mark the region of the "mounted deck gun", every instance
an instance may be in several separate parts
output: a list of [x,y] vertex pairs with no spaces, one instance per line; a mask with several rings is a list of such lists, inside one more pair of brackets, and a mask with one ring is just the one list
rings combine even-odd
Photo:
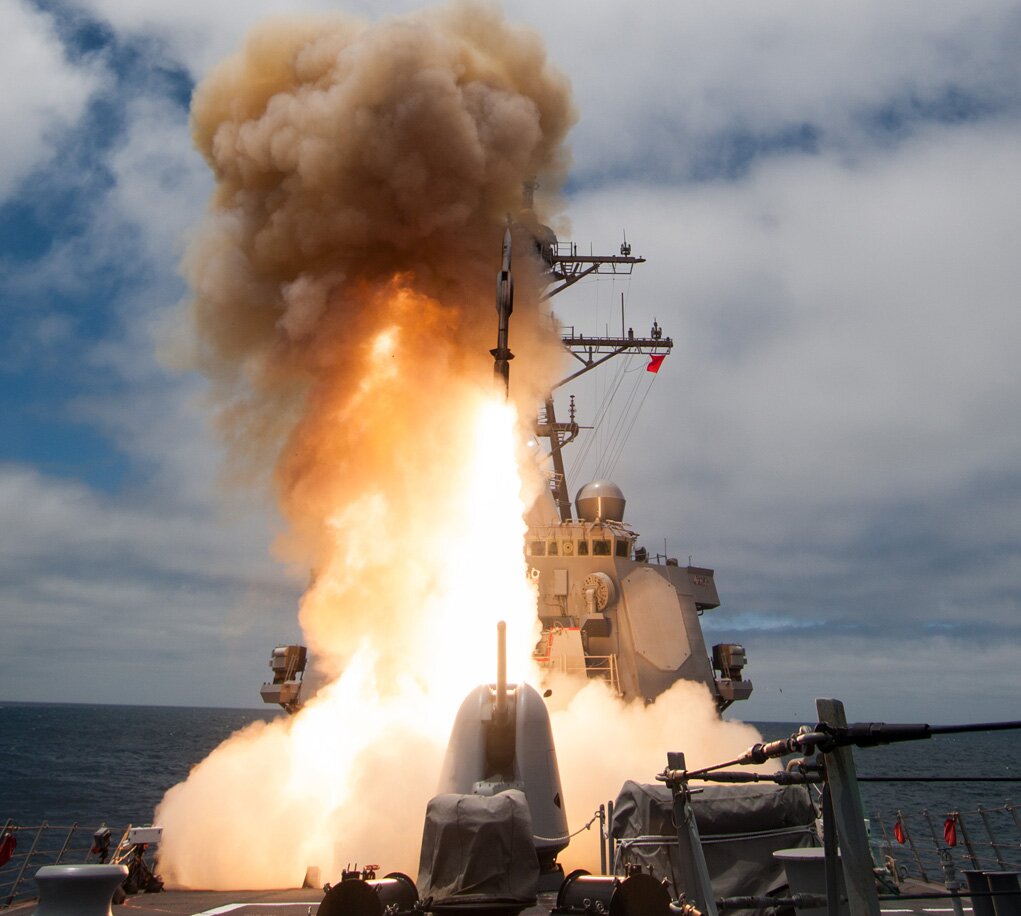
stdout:
[[434,897],[434,905],[446,909],[497,899],[519,902],[522,908],[533,904],[537,890],[558,887],[564,874],[555,857],[569,842],[567,821],[549,716],[541,695],[528,684],[507,684],[505,626],[501,621],[498,627],[497,679],[494,684],[482,684],[470,692],[460,707],[452,729],[438,787],[439,794],[430,801],[426,814],[418,885],[424,897]]

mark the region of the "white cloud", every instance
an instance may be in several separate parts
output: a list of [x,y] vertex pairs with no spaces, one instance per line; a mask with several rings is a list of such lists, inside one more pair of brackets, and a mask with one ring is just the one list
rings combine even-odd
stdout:
[[20,182],[35,169],[50,162],[55,154],[52,141],[55,134],[73,125],[81,115],[89,98],[101,83],[101,70],[93,64],[75,65],[68,60],[50,18],[22,0],[16,0],[0,8],[0,28],[4,36],[4,52],[0,57],[0,82],[5,88],[0,97],[0,121],[5,139],[0,148],[0,200],[5,199],[18,189]]
[[[299,5],[287,0],[229,0],[225,2],[209,3],[202,0],[189,0],[169,6],[157,0],[85,0],[86,7],[112,25],[118,32],[131,37],[154,37],[163,42],[168,54],[185,65],[194,78],[201,78],[219,61],[237,49],[251,25],[268,16],[309,12],[337,12],[337,5],[326,0],[307,0]],[[366,6],[378,10],[381,4],[356,2],[344,4],[343,12],[351,14],[364,14]],[[399,6],[412,6],[408,3]]]
[[1014,50],[1021,27],[1015,4],[994,0],[978,4],[881,3],[876,0],[839,8],[795,0],[777,3],[617,3],[589,6],[581,17],[570,4],[553,5],[531,1],[506,5],[509,11],[541,29],[550,45],[552,59],[571,76],[583,118],[573,138],[578,177],[589,181],[643,170],[684,176],[696,164],[717,164],[735,151],[720,146],[743,135],[752,142],[810,124],[819,130],[822,144],[857,149],[871,142],[863,115],[913,114],[911,107],[946,103],[948,95],[985,104],[1016,103],[1021,67]]
[[29,468],[0,465],[0,516],[11,521],[0,533],[2,596],[0,603],[0,697],[18,699],[159,703],[216,701],[220,705],[258,705],[257,693],[265,657],[278,639],[297,635],[293,611],[298,591],[268,558],[267,528],[254,512],[232,519],[217,515],[213,501],[204,515],[150,492],[117,497],[97,493],[76,482],[43,477]]
[[186,112],[179,105],[163,98],[142,96],[131,100],[125,112],[127,126],[109,161],[115,183],[106,203],[116,211],[114,217],[120,229],[142,233],[146,253],[151,261],[170,273],[183,253],[186,232],[200,219],[212,189],[212,178],[206,165],[192,145]]
[[[508,0],[502,5],[509,18],[544,34],[553,63],[571,77],[582,118],[574,135],[575,179],[598,182],[602,176],[647,172],[677,176],[746,155],[741,145],[793,141],[804,125],[811,125],[820,143],[850,153],[870,145],[881,118],[911,122],[941,109],[946,117],[988,106],[1015,104],[1021,81],[1021,64],[1015,52],[1021,31],[1016,5],[1005,0],[985,0],[980,4],[933,4],[919,0],[894,5],[873,0],[850,7],[824,7],[802,0],[766,4],[747,2],[724,5],[705,0],[681,4],[609,2],[587,7],[583,17],[569,4]],[[171,7],[151,0],[89,0],[87,6],[125,36],[157,37],[171,57],[184,63],[196,80],[237,47],[252,24],[269,15],[336,12],[336,6],[324,0],[203,3],[192,0]],[[342,12],[374,19],[422,6],[410,0],[361,0],[345,5]]]
[[[637,252],[650,258],[629,284],[630,322],[643,331],[655,314],[678,345],[658,376],[634,435],[630,461],[616,474],[629,499],[629,516],[654,552],[667,534],[672,551],[718,568],[721,593],[731,609],[902,628],[962,618],[1012,626],[1021,598],[1017,518],[1021,489],[1021,419],[1015,407],[1020,383],[1021,314],[1016,307],[1021,272],[1012,244],[1021,232],[1021,210],[1009,190],[1021,180],[1020,127],[993,122],[928,129],[909,141],[850,164],[838,156],[795,157],[764,164],[741,182],[665,188],[638,185],[580,195],[571,203],[575,225],[592,229],[601,250],[612,248],[625,224]],[[598,384],[575,383],[580,415],[586,422],[599,404]],[[590,292],[581,292],[564,317],[580,325]],[[616,297],[603,292],[601,321],[615,322]]]

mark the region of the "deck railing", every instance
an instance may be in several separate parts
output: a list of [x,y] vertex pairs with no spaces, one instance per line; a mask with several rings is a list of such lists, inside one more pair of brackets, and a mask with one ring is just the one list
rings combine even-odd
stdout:
[[0,837],[12,836],[15,844],[12,855],[0,868],[0,910],[16,903],[36,898],[36,887],[32,879],[41,866],[65,863],[80,863],[88,861],[93,839],[92,832],[76,823],[71,825],[55,825],[44,821],[40,824],[27,826],[7,821],[0,832]]
[[578,675],[605,680],[612,690],[619,695],[621,691],[616,655],[586,655],[582,661],[570,661],[564,656],[553,658],[547,649],[547,655],[533,655],[533,659],[537,665],[551,671],[567,674]]
[[877,863],[884,863],[896,877],[915,877],[927,881],[942,882],[946,857],[958,869],[1021,871],[1021,807],[1007,800],[1002,805],[991,807],[980,806],[972,810],[939,811],[924,809],[920,812],[910,814],[900,809],[890,812],[874,812],[871,817],[871,841]]

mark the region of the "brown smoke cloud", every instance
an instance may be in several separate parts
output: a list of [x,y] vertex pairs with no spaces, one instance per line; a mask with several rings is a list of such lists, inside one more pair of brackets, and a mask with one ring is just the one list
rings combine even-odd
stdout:
[[[203,369],[215,380],[236,462],[273,463],[275,483],[291,533],[283,551],[319,572],[342,561],[347,579],[314,589],[302,607],[302,624],[316,654],[343,661],[366,633],[390,626],[387,654],[397,658],[408,648],[395,632],[423,586],[410,575],[405,589],[380,588],[379,575],[392,579],[401,561],[402,527],[393,515],[378,520],[394,525],[338,556],[336,532],[346,506],[351,516],[377,511],[381,481],[390,507],[409,507],[426,497],[444,506],[460,483],[452,478],[449,455],[467,450],[466,397],[471,385],[489,384],[495,335],[494,285],[506,217],[520,212],[523,182],[535,177],[554,193],[568,164],[563,140],[575,117],[566,80],[549,65],[536,33],[511,26],[490,5],[458,4],[368,25],[335,16],[266,22],[197,89],[193,105],[194,138],[218,179],[211,215],[187,258]],[[513,396],[530,414],[559,354],[555,336],[537,301],[535,268],[519,235],[515,265]]]

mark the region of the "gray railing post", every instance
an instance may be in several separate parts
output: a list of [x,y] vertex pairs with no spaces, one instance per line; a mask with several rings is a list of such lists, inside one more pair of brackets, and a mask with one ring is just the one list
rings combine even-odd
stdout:
[[604,804],[599,804],[598,813],[600,837],[600,868],[603,875],[607,874],[607,849],[606,808]]
[[926,807],[921,813],[928,825],[934,846],[938,851],[941,844],[937,834],[928,809]]
[[23,861],[15,879],[7,900],[8,907],[12,903],[17,893],[17,890],[23,878],[26,869],[37,847],[42,834],[47,827],[47,823],[44,820],[37,830],[32,844]]
[[[851,916],[880,916],[880,909],[864,821],[864,816],[851,749],[847,747],[839,747],[824,754],[826,779],[829,786],[840,847],[849,907]],[[820,698],[816,700],[817,713],[820,723],[840,727],[847,727],[843,704],[840,700]]]
[[883,838],[883,843],[884,855],[893,866],[893,877],[895,884],[899,885],[900,879],[899,868],[893,846],[890,840],[886,825],[881,816],[880,812],[876,811],[875,820],[879,823]]
[[920,856],[914,842],[911,831],[908,827],[906,819],[901,810],[898,808],[897,815],[906,836],[907,842],[919,871],[922,880],[928,882],[929,880]]
[[615,839],[612,834],[614,814],[614,803],[611,799],[607,804],[607,842],[608,862],[612,873],[616,874],[616,846]]
[[79,825],[75,822],[70,828],[55,861],[55,864],[60,864],[71,842],[73,836]]
[[967,852],[967,856],[970,860],[974,869],[982,870],[982,866],[972,846],[961,812],[951,812],[955,817]]
[[988,819],[985,809],[979,805],[977,812],[982,820],[993,851],[993,855],[998,867],[1002,870],[1007,867],[1001,856],[1000,852],[1000,848],[996,841],[993,831]]

